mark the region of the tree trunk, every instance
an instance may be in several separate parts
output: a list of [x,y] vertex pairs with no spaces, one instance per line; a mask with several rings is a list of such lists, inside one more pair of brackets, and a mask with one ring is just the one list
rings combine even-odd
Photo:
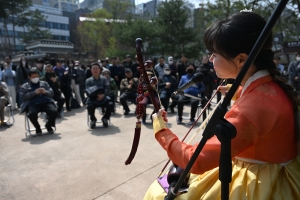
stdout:
[[10,38],[8,33],[7,24],[7,20],[8,19],[4,18],[4,34],[6,42],[6,45],[8,45],[7,48],[8,46],[7,50],[7,54],[11,54],[12,51],[11,50]]

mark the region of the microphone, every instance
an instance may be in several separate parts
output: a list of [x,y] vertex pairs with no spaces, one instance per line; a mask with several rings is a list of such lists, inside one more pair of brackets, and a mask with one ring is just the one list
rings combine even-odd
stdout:
[[173,97],[177,95],[178,94],[183,94],[183,91],[192,86],[193,84],[198,83],[203,81],[204,77],[205,76],[201,73],[196,73],[192,79],[183,85],[174,92],[173,93],[172,95]]

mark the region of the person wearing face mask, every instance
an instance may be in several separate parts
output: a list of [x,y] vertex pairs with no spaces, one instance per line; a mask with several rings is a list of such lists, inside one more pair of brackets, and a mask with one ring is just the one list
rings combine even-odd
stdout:
[[158,88],[161,102],[165,110],[167,111],[169,106],[169,101],[170,99],[172,94],[176,88],[177,83],[175,77],[171,75],[171,71],[170,67],[165,67],[164,70],[164,75],[158,79],[160,80],[159,81]]
[[300,52],[296,54],[296,61],[292,61],[289,65],[288,69],[289,79],[288,78],[289,84],[291,84],[294,88],[294,89],[298,91],[299,90],[298,85],[299,82],[298,71],[300,68]]
[[19,93],[21,87],[24,83],[28,82],[28,78],[27,74],[31,67],[29,65],[26,58],[24,57],[23,56],[20,60],[19,65],[17,68],[16,75],[16,83],[18,94],[17,93],[18,99],[17,97],[19,107],[23,102],[20,94]]
[[36,134],[41,135],[42,133],[40,125],[38,122],[38,113],[44,112],[48,115],[48,120],[45,126],[48,132],[52,134],[54,132],[52,127],[55,127],[55,122],[57,115],[57,111],[54,102],[52,98],[54,94],[53,90],[51,88],[48,83],[44,81],[40,81],[39,72],[35,69],[31,69],[28,73],[28,78],[30,81],[22,85],[20,92],[24,102],[21,107],[21,113],[27,112],[28,117],[36,130]]
[[9,93],[9,97],[10,95],[11,101],[12,109],[17,109],[16,100],[16,72],[12,69],[10,64],[8,63],[4,63],[4,67],[6,68],[2,71],[2,81],[6,83],[8,87]]
[[40,58],[41,59],[37,59],[35,65],[35,67],[39,73],[39,77],[42,78],[45,76],[44,65],[44,60]]
[[65,102],[65,98],[62,97],[62,93],[60,89],[60,80],[58,76],[57,77],[53,70],[53,66],[49,64],[47,64],[45,68],[46,73],[44,79],[49,85],[53,91],[54,93],[53,98],[57,103],[57,118],[61,118],[62,116],[63,106]]
[[174,62],[174,60],[172,56],[168,57],[168,64],[171,71],[170,75],[176,78],[176,82],[177,80],[177,68]]
[[[181,124],[182,123],[182,119],[183,109],[185,103],[189,102],[191,103],[190,120],[189,125],[193,124],[195,121],[195,117],[199,102],[199,100],[188,97],[183,95],[179,95],[178,101],[177,104],[178,111],[177,116],[177,124]],[[179,88],[183,85],[188,82],[194,77],[195,69],[196,69],[194,64],[192,63],[188,63],[186,68],[186,72],[187,74],[182,76],[180,81],[178,87]],[[185,94],[188,94],[197,97],[203,92],[205,91],[205,87],[202,81],[201,83],[196,83],[184,91]]]
[[79,75],[78,76],[78,71],[75,67],[75,63],[74,60],[71,59],[67,61],[68,69],[68,74],[71,80],[71,88],[75,94],[76,99],[79,105],[80,105],[82,101],[81,99],[79,87],[78,81],[77,79]]

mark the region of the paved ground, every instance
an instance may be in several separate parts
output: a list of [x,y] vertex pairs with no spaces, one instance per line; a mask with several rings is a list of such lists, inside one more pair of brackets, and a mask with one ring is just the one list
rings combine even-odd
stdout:
[[[0,129],[0,200],[22,199],[31,200],[57,200],[89,200],[93,199],[102,200],[114,200],[118,199],[127,200],[141,200],[149,186],[154,180],[167,160],[167,155],[154,138],[152,124],[142,125],[140,144],[135,158],[131,164],[126,167],[124,163],[130,151],[132,142],[136,119],[134,115],[123,116],[119,105],[115,114],[111,118],[111,125],[107,128],[100,127],[92,130],[86,125],[86,112],[85,108],[75,109],[70,112],[65,112],[64,118],[57,120],[57,130],[55,134],[29,138],[25,138],[24,115],[15,114],[16,123],[9,129]],[[188,130],[188,126],[176,124],[175,114],[169,114],[169,126],[181,139]],[[184,115],[188,117],[189,108],[185,107]],[[130,105],[131,110],[134,111],[134,105]],[[151,114],[151,107],[146,110]],[[38,120],[44,125],[43,119]],[[100,113],[96,116],[101,119]]]

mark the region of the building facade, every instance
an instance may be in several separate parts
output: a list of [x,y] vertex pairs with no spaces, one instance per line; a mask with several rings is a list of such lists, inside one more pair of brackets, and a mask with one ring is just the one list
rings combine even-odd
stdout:
[[[61,41],[69,41],[70,39],[69,22],[69,18],[62,15],[62,10],[49,7],[50,6],[45,6],[34,4],[28,8],[32,11],[38,10],[40,11],[42,15],[46,18],[46,21],[42,22],[39,23],[40,27],[38,27],[42,30],[48,29],[52,35],[52,39],[58,40]],[[4,26],[4,22],[0,20],[0,43],[2,47],[9,43],[12,44],[16,43],[16,49],[13,50],[16,51],[20,51],[24,50],[25,46],[26,45],[22,43],[21,39],[21,35],[27,32],[28,32],[26,26],[22,27],[17,26],[13,27],[13,25],[11,22],[7,23],[6,28],[7,26],[7,31],[5,31]],[[14,40],[15,37],[15,42]]]
[[73,12],[79,9],[80,5],[79,0],[50,0],[50,6],[56,8],[60,9],[64,11]]

